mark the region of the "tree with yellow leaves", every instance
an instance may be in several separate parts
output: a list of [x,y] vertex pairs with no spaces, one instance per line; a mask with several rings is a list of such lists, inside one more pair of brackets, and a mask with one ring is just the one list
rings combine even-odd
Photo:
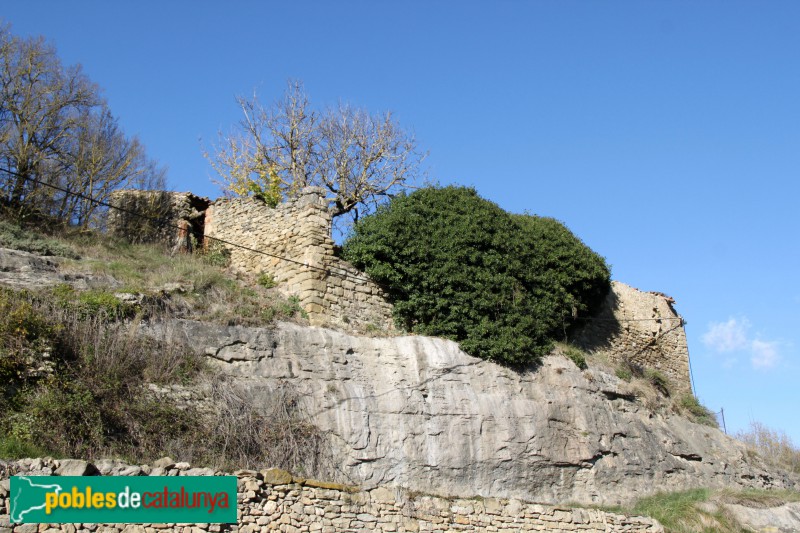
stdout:
[[220,141],[213,154],[205,154],[221,179],[219,183],[226,194],[237,196],[256,196],[273,205],[283,199],[290,198],[305,186],[321,186],[330,192],[331,210],[334,217],[349,214],[354,220],[373,209],[384,199],[412,184],[420,176],[420,166],[425,154],[418,153],[415,138],[399,126],[390,113],[375,115],[345,104],[319,111],[311,109],[301,82],[290,81],[284,97],[269,108],[262,106],[255,95],[250,99],[237,97],[243,116],[231,134],[220,134]]

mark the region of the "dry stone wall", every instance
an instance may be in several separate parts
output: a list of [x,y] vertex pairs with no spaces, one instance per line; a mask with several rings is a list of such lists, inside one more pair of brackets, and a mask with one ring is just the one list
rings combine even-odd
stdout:
[[[170,193],[155,191],[117,191],[111,200],[131,211],[154,214],[168,222],[167,226],[149,225],[139,218],[112,210],[109,217],[109,227],[113,233],[135,240],[159,240],[171,242],[178,249],[191,248],[193,234],[208,249],[223,247],[229,252],[232,269],[252,275],[270,275],[284,294],[297,297],[301,306],[308,314],[312,325],[332,326],[349,330],[393,330],[392,309],[384,291],[365,274],[335,255],[331,231],[332,220],[324,188],[307,187],[295,198],[272,208],[254,198],[225,198],[212,202],[188,193]],[[614,281],[603,310],[587,324],[574,340],[588,350],[605,352],[613,363],[627,362],[664,373],[679,388],[690,390],[688,349],[682,319],[674,310],[672,299],[660,293],[644,292]],[[216,238],[242,247],[223,243],[210,238]]]
[[[331,218],[323,188],[310,187],[303,190],[298,197],[272,208],[253,198],[234,198],[217,200],[206,211],[204,226],[206,237],[214,237],[266,253],[261,253],[223,244],[229,250],[232,268],[255,275],[270,274],[285,294],[298,296],[300,304],[307,313],[312,324],[346,327],[357,325],[385,329],[392,329],[392,309],[382,289],[356,268],[334,255],[334,243],[330,236]],[[206,246],[215,246],[214,241],[208,240]]]
[[156,466],[131,466],[111,461],[100,462],[95,466],[82,461],[66,460],[66,464],[50,459],[21,460],[11,464],[0,482],[0,533],[117,532],[151,533],[173,531],[184,533],[235,531],[246,533],[264,531],[335,533],[340,532],[424,532],[439,533],[469,531],[515,532],[534,531],[567,532],[664,532],[663,528],[657,521],[642,517],[632,517],[591,509],[539,505],[512,499],[451,499],[380,487],[364,492],[356,487],[299,478],[279,469],[257,471],[238,471],[238,524],[145,524],[139,525],[111,524],[29,524],[11,525],[9,519],[9,474],[52,475],[57,472],[63,475],[81,475],[89,472],[110,475],[213,475],[218,473],[211,469],[193,469],[186,463],[175,463],[166,458],[156,462]]
[[691,390],[688,347],[682,317],[674,310],[674,299],[661,293],[653,292],[644,292],[614,280],[601,312],[583,328],[574,341],[588,350],[605,353],[612,363],[630,362],[641,367],[660,371],[669,378],[674,385],[682,389]]
[[199,197],[189,192],[122,190],[111,193],[110,204],[123,209],[109,209],[107,224],[109,231],[112,235],[126,239],[131,242],[160,242],[169,244],[177,251],[191,251],[195,243],[202,241],[204,231],[203,226],[204,214],[210,203],[209,198]]

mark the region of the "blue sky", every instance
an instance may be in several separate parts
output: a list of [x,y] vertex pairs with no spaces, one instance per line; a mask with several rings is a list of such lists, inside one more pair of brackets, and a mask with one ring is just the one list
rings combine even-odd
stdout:
[[614,278],[644,290],[662,291],[676,298],[678,311],[685,316],[696,389],[701,401],[714,410],[724,407],[729,431],[741,430],[753,419],[785,431],[800,445],[800,357],[800,256],[797,213],[800,184],[800,2],[713,1],[557,2],[421,2],[203,2],[45,2],[30,0],[4,3],[0,13],[18,35],[43,35],[56,45],[65,64],[81,63],[89,76],[100,85],[127,133],[140,136],[151,156],[168,166],[172,187],[214,197],[219,195],[202,152],[239,118],[233,96],[257,91],[265,103],[280,97],[288,78],[302,79],[313,103],[323,106],[343,100],[375,112],[391,110],[429,152],[429,176],[441,182],[474,185],[483,196],[514,212],[527,211],[560,219],[611,264]]

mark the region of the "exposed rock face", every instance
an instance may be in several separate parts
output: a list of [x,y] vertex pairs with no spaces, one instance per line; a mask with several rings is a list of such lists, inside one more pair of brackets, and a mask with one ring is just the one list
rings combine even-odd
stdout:
[[745,524],[755,531],[781,533],[794,533],[800,530],[800,502],[793,502],[774,507],[762,508],[755,508],[732,504],[724,504],[728,511],[741,523]]
[[414,490],[452,496],[510,497],[539,502],[622,503],[661,490],[722,486],[789,487],[794,481],[771,473],[747,459],[743,445],[716,430],[674,415],[653,413],[636,400],[629,385],[595,366],[582,372],[570,360],[556,355],[545,359],[541,367],[520,373],[464,354],[454,342],[417,336],[374,338],[356,337],[325,329],[283,323],[274,330],[222,326],[180,321],[169,326],[206,351],[215,366],[247,389],[256,403],[266,403],[272,388],[286,380],[298,389],[315,424],[330,434],[332,451],[339,461],[341,480],[365,486],[395,485]]
[[44,257],[24,251],[0,248],[0,284],[16,289],[38,289],[64,283],[70,284],[77,289],[85,289],[102,286],[107,287],[120,285],[117,281],[110,277],[81,272],[71,273],[63,272],[59,268],[64,258],[56,257]]

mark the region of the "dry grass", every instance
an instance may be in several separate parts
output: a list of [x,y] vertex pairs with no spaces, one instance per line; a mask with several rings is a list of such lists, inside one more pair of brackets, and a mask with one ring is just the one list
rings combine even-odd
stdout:
[[143,296],[144,302],[168,312],[172,316],[233,325],[263,326],[272,324],[276,320],[304,321],[304,314],[297,301],[283,296],[276,289],[257,283],[256,279],[234,274],[225,265],[224,257],[218,253],[200,254],[172,253],[168,246],[157,244],[133,244],[106,236],[83,232],[78,234],[63,234],[59,239],[73,249],[81,258],[67,260],[62,263],[61,270],[66,273],[86,273],[113,278],[119,284],[112,289],[117,293],[130,293]]
[[271,390],[267,400],[256,407],[250,394],[244,389],[234,384],[223,376],[206,377],[205,388],[213,410],[204,414],[207,427],[207,436],[212,448],[218,451],[217,457],[212,458],[213,462],[231,468],[256,468],[266,466],[274,466],[305,475],[326,478],[330,477],[326,435],[310,422],[299,395],[295,388],[284,381]]
[[[295,392],[287,384],[276,389],[267,404],[256,409],[245,393],[220,378],[212,377],[203,364],[203,357],[173,338],[166,327],[161,337],[139,332],[144,322],[163,322],[180,317],[230,324],[266,326],[278,319],[304,321],[298,301],[281,297],[269,284],[236,278],[223,266],[224,255],[170,255],[164,246],[126,243],[90,233],[64,233],[46,238],[47,249],[68,249],[73,259],[62,261],[64,271],[89,272],[117,280],[113,287],[79,292],[66,284],[37,292],[0,291],[0,457],[43,456],[96,458],[111,456],[142,463],[166,455],[198,464],[227,468],[279,466],[297,472],[321,475],[326,438],[310,423]],[[176,385],[206,394],[202,401],[186,404],[180,398],[153,394],[149,384]],[[30,232],[16,232],[17,241],[43,244]],[[121,292],[134,293],[133,302],[122,301],[113,294]]]
[[769,464],[795,474],[800,474],[800,450],[786,433],[780,430],[772,429],[761,423],[752,421],[748,430],[737,433],[735,437],[746,444],[751,452],[756,454]]

